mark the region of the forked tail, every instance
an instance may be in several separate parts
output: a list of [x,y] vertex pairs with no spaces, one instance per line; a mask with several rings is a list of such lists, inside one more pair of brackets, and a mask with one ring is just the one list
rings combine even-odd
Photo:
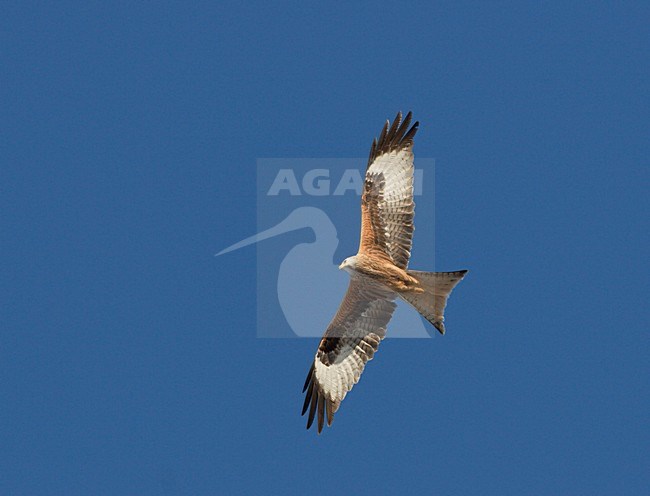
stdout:
[[407,273],[418,280],[424,291],[420,293],[414,292],[401,292],[400,296],[409,303],[442,334],[445,334],[444,317],[444,311],[448,297],[452,290],[463,278],[468,270],[464,270],[453,272],[426,272],[422,271],[408,270]]

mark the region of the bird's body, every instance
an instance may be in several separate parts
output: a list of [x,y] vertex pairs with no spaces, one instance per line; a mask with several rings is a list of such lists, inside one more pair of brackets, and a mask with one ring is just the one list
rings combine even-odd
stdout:
[[407,271],[397,266],[387,257],[381,253],[360,253],[355,256],[347,259],[341,264],[340,268],[347,271],[353,271],[378,281],[397,292],[406,292],[410,291],[418,293],[424,292],[417,279],[409,275]]
[[318,433],[322,431],[325,421],[329,426],[344,397],[358,380],[368,360],[372,359],[386,333],[386,328],[396,306],[394,300],[399,296],[417,309],[440,333],[444,334],[444,309],[451,290],[464,276],[466,271],[440,273],[408,270],[414,228],[413,175],[413,139],[417,131],[418,123],[409,128],[411,117],[410,111],[403,121],[399,112],[392,125],[387,121],[379,137],[372,144],[366,174],[361,204],[362,227],[359,249],[356,255],[345,259],[339,267],[350,274],[350,283],[344,299],[321,341],[303,389],[306,393],[302,413],[309,411],[307,429],[317,416]]

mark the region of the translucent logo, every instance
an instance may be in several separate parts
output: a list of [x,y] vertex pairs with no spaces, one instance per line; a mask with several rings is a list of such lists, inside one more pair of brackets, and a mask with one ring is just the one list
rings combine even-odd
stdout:
[[[348,274],[338,268],[341,261],[357,252],[360,234],[360,204],[366,164],[366,159],[259,159],[257,163],[257,227],[250,236],[222,250],[217,255],[222,256],[239,249],[255,250],[257,262],[257,336],[262,337],[321,337],[337,310],[345,294],[349,280]],[[410,268],[434,271],[434,159],[416,159],[414,193],[416,206],[414,238]],[[387,337],[430,337],[423,320],[414,309],[397,298],[397,308],[388,326]]]

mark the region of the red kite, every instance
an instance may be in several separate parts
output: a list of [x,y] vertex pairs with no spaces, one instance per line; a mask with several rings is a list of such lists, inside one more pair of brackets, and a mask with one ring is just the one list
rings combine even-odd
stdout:
[[442,334],[445,334],[444,311],[448,296],[467,271],[445,272],[422,272],[408,269],[414,227],[413,174],[413,140],[418,128],[418,121],[409,128],[412,116],[410,111],[405,118],[399,112],[392,124],[387,120],[378,139],[373,141],[367,166],[361,204],[361,227],[360,246],[356,255],[345,259],[339,267],[350,274],[350,283],[346,294],[335,316],[329,325],[320,343],[303,389],[306,395],[302,411],[303,416],[309,409],[307,429],[311,427],[316,416],[318,432],[322,431],[325,421],[330,426],[342,400],[358,381],[367,361],[372,359],[386,333],[386,328],[395,308],[394,298],[400,297],[409,303]]

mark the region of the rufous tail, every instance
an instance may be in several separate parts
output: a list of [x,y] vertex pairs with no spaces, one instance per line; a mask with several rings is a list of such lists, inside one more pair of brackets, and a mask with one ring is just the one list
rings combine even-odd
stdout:
[[442,334],[445,334],[444,317],[444,310],[446,306],[448,298],[452,290],[464,277],[468,271],[464,270],[452,272],[428,272],[412,270],[407,270],[408,275],[417,279],[424,292],[405,291],[399,293],[402,298],[409,303]]

